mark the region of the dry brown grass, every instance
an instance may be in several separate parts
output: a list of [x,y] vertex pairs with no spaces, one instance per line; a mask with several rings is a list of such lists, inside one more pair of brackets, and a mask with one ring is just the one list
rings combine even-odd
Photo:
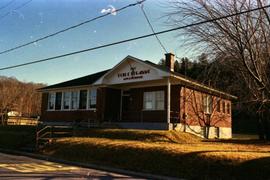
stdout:
[[89,137],[81,137],[65,138],[57,140],[55,144],[46,149],[45,153],[57,157],[83,162],[87,162],[106,165],[133,170],[193,179],[214,179],[218,178],[225,179],[232,179],[250,178],[263,179],[270,178],[270,144],[252,140],[238,141],[205,141],[189,134],[170,131],[151,131],[119,130],[94,130],[95,136],[90,132],[86,133]]

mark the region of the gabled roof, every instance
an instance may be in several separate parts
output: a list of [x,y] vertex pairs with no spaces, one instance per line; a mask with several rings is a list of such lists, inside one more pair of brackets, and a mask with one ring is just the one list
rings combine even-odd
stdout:
[[108,76],[111,72],[119,66],[127,59],[131,59],[156,69],[160,72],[167,77],[173,77],[177,79],[181,82],[182,85],[204,92],[213,94],[217,96],[222,96],[231,99],[236,99],[238,98],[234,96],[203,84],[174,71],[170,71],[170,69],[166,67],[158,65],[149,61],[145,61],[131,56],[128,56],[125,58],[115,66],[111,69],[110,69],[93,74],[78,78],[67,81],[49,86],[39,89],[39,91],[56,89],[61,88],[73,87],[91,85],[95,85],[100,83],[104,77]]
[[163,77],[168,77],[170,76],[170,72],[168,71],[166,71],[160,67],[160,66],[153,63],[146,63],[151,61],[145,61],[132,56],[128,55],[121,61],[117,64],[111,69],[101,77],[93,84],[95,85],[99,85],[105,83],[103,82],[104,78],[105,78],[112,74],[115,70],[122,65],[127,61],[131,60],[138,63],[148,67],[156,70],[158,74],[158,76]]
[[67,81],[52,85],[42,88],[38,89],[42,91],[43,90],[55,89],[59,88],[72,87],[88,85],[91,85],[93,83],[109,71],[111,69],[107,69],[109,70],[106,70],[93,74],[78,78]]

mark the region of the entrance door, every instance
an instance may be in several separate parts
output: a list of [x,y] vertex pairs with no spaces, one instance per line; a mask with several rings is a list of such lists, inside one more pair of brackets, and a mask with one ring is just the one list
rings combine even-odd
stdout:
[[105,109],[104,120],[108,122],[115,122],[119,121],[120,117],[120,106],[121,94],[121,90],[118,89],[108,88],[107,87],[106,92]]
[[123,91],[122,102],[122,112],[128,112],[130,109],[130,97],[131,99],[130,95],[130,91]]

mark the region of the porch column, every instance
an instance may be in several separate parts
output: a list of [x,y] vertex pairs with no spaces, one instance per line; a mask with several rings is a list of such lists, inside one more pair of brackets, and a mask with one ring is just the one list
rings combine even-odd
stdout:
[[170,109],[171,99],[171,87],[170,78],[168,78],[167,83],[167,122],[169,125],[170,121],[170,111],[171,107]]

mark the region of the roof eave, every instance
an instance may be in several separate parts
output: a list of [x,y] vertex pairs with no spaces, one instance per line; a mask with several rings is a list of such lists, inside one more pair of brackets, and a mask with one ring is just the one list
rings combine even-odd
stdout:
[[211,92],[222,95],[222,96],[227,98],[230,99],[235,100],[239,99],[235,96],[222,91],[217,90],[212,88],[199,83],[195,82],[179,76],[172,74],[171,73],[171,77],[177,78],[178,79],[183,82],[187,83],[191,85],[199,87]]

